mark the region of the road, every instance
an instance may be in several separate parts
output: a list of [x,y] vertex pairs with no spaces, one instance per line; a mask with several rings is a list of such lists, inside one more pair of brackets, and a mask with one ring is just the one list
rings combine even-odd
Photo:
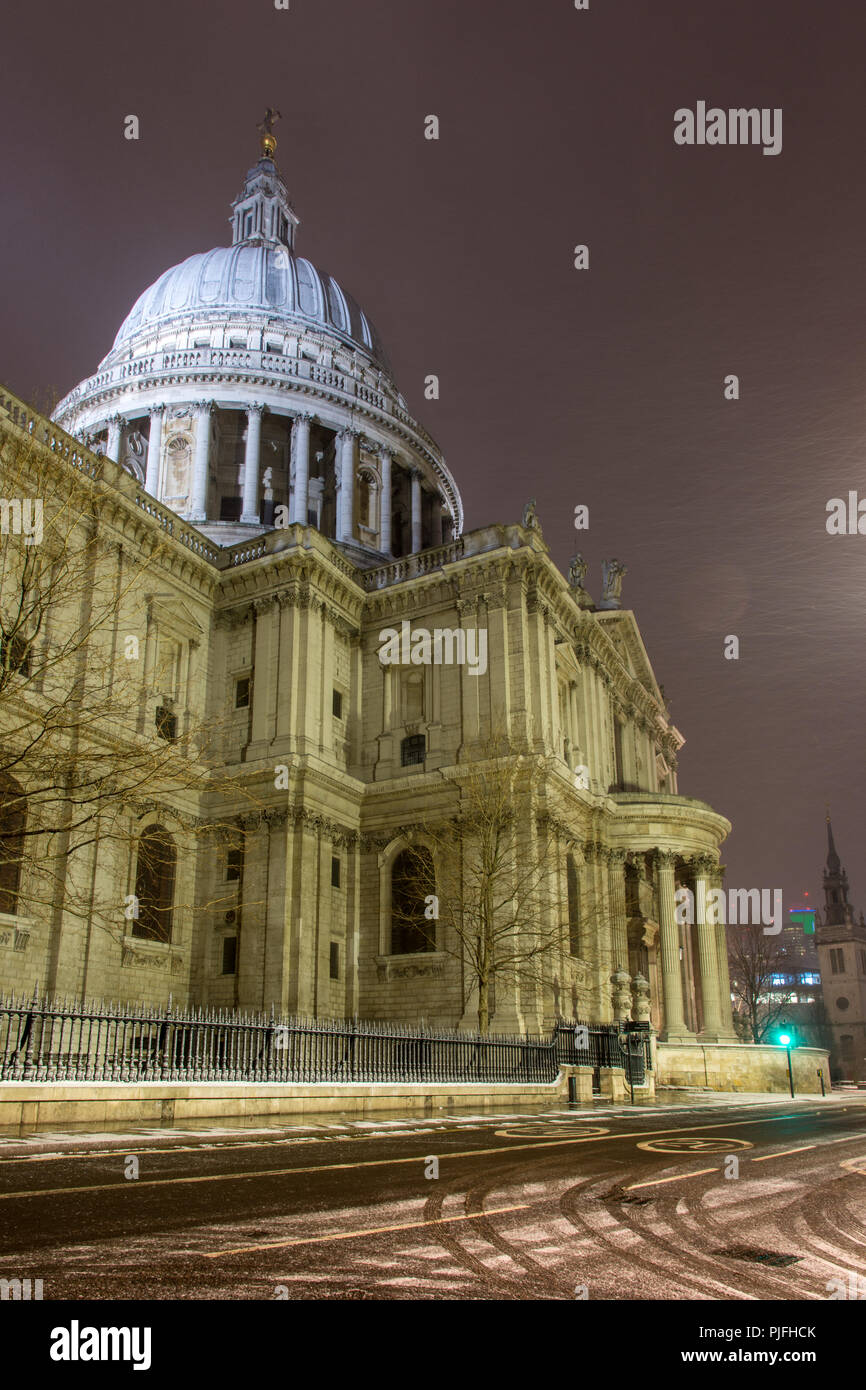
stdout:
[[123,1134],[43,1136],[0,1141],[0,1278],[41,1278],[45,1300],[333,1299],[338,1300],[827,1300],[835,1289],[866,1295],[866,1098],[839,1099],[559,1110],[539,1114],[466,1116],[247,1129],[143,1130]]

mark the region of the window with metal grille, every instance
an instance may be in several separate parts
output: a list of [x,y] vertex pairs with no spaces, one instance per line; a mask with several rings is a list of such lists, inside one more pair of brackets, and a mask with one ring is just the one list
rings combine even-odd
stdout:
[[339,944],[331,942],[330,947],[329,976],[331,980],[337,980],[340,978],[339,969]]
[[435,920],[428,920],[425,915],[426,898],[435,891],[435,875],[432,857],[426,848],[418,846],[410,850],[404,850],[395,858],[391,872],[391,954],[405,954],[435,950]]
[[177,716],[165,707],[157,707],[155,715],[155,724],[158,735],[168,741],[174,742],[177,737]]
[[138,905],[138,916],[133,922],[131,932],[133,936],[168,943],[171,938],[176,859],[174,840],[161,826],[151,826],[144,831],[139,839],[138,850],[135,893]]
[[25,806],[23,794],[19,786],[11,777],[0,777],[0,912],[13,915],[18,909],[18,902],[25,821]]
[[425,760],[426,744],[426,735],[411,735],[401,740],[401,766],[407,766],[423,764]]
[[235,708],[237,709],[249,707],[251,691],[251,681],[250,677],[241,677],[236,680],[235,685]]
[[331,886],[339,888],[341,883],[341,861],[339,857],[332,857],[331,866]]
[[332,694],[332,713],[335,718],[342,719],[342,707],[343,699],[342,694],[338,689],[333,689]]
[[222,949],[222,975],[234,975],[236,972],[237,956],[237,936],[231,936],[223,938]]

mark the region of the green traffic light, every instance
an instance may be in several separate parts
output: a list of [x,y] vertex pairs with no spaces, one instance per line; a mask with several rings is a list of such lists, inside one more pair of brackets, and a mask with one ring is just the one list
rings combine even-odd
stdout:
[[784,1046],[790,1045],[791,1039],[790,1035],[784,1033],[779,1035],[779,1043]]

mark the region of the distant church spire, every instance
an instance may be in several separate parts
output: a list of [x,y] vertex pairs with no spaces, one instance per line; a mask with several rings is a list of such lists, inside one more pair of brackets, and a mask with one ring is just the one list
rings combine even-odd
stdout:
[[842,866],[835,846],[828,807],[826,817],[828,840],[828,851],[823,880],[825,903],[824,926],[839,926],[854,923],[853,910],[848,900],[849,887],[847,874]]
[[261,138],[261,156],[256,165],[247,172],[244,189],[232,205],[232,245],[249,244],[253,245],[280,244],[293,252],[295,235],[299,220],[291,206],[287,188],[278,172],[273,158],[277,144],[272,125],[280,118],[280,113],[270,106],[257,126]]
[[839,874],[840,866],[840,861],[833,838],[832,825],[829,813],[829,807],[827,807],[826,821],[827,825],[828,841],[828,853],[826,866],[829,873]]

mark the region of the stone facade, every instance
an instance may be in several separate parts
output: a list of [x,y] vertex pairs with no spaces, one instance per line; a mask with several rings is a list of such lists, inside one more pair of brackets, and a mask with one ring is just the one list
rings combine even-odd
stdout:
[[[544,983],[501,991],[492,1025],[500,1031],[548,1026],[558,1011],[597,1020],[648,1015],[663,1035],[682,1039],[731,1037],[730,996],[721,928],[676,925],[674,886],[719,874],[718,851],[729,824],[708,806],[676,792],[676,761],[682,738],[670,722],[631,612],[587,608],[552,563],[538,526],[487,527],[397,563],[362,569],[312,527],[270,532],[259,554],[242,544],[217,551],[155,503],[122,467],[89,452],[55,425],[29,414],[7,395],[0,430],[8,446],[25,437],[59,470],[87,459],[103,495],[104,562],[124,574],[153,552],[146,600],[113,623],[113,662],[122,663],[123,634],[138,633],[142,648],[139,732],[154,739],[158,709],[170,703],[181,726],[199,710],[219,732],[219,771],[255,797],[254,813],[237,794],[244,835],[243,867],[189,827],[234,814],[230,800],[183,793],[130,817],[129,846],[95,843],[83,856],[101,900],[117,898],[117,931],[107,932],[63,911],[32,921],[27,882],[39,865],[24,863],[15,911],[1,922],[3,985],[135,1000],[281,1009],[299,1013],[474,1024],[470,983],[452,948],[394,955],[389,914],[390,871],[420,813],[434,814],[449,779],[459,779],[496,727],[527,757],[548,760],[551,804],[557,804],[556,852],[550,864],[550,913],[568,914],[570,893],[597,910],[576,918],[569,948],[547,962]],[[121,904],[134,891],[141,834],[157,820],[176,839],[177,869],[170,941],[142,938],[123,926]],[[487,670],[474,676],[466,665],[382,665],[381,632],[404,622],[414,630],[485,628],[489,635]],[[421,738],[420,758],[404,764],[405,741]]]
[[[49,422],[2,393],[0,439],[7,450],[23,446],[99,499],[100,567],[114,567],[118,594],[145,560],[149,578],[95,639],[88,662],[121,669],[125,636],[136,635],[143,653],[134,737],[151,740],[199,721],[215,732],[219,791],[164,787],[148,807],[129,802],[127,844],[96,838],[64,868],[118,910],[109,931],[68,910],[62,893],[51,910],[33,908],[39,865],[24,859],[0,921],[0,983],[20,989],[257,1009],[475,1025],[473,981],[459,950],[441,929],[432,950],[394,950],[394,868],[420,819],[447,813],[448,798],[496,735],[525,760],[545,760],[545,807],[556,834],[547,877],[547,915],[568,930],[536,979],[498,985],[492,1024],[495,1031],[545,1028],[556,1015],[649,1020],[664,1037],[681,1042],[733,1039],[724,929],[712,924],[679,926],[674,909],[676,885],[708,886],[720,876],[719,850],[731,826],[705,803],[677,793],[677,761],[683,738],[671,723],[632,613],[620,606],[624,565],[608,560],[599,603],[583,587],[586,565],[575,556],[567,581],[552,562],[532,503],[521,522],[464,532],[460,495],[439,448],[407,411],[370,321],[338,284],[295,254],[296,217],[272,159],[272,138],[233,207],[233,242],[170,270],[138,299],[97,373],[68,394]],[[170,848],[174,876],[157,931],[125,926],[121,909],[138,884],[154,838]],[[454,659],[382,660],[383,633],[445,633]],[[217,821],[242,829],[243,853],[200,830]],[[484,667],[465,658],[484,633]],[[519,831],[531,840],[536,827],[528,810]],[[22,679],[20,700],[45,698]]]

